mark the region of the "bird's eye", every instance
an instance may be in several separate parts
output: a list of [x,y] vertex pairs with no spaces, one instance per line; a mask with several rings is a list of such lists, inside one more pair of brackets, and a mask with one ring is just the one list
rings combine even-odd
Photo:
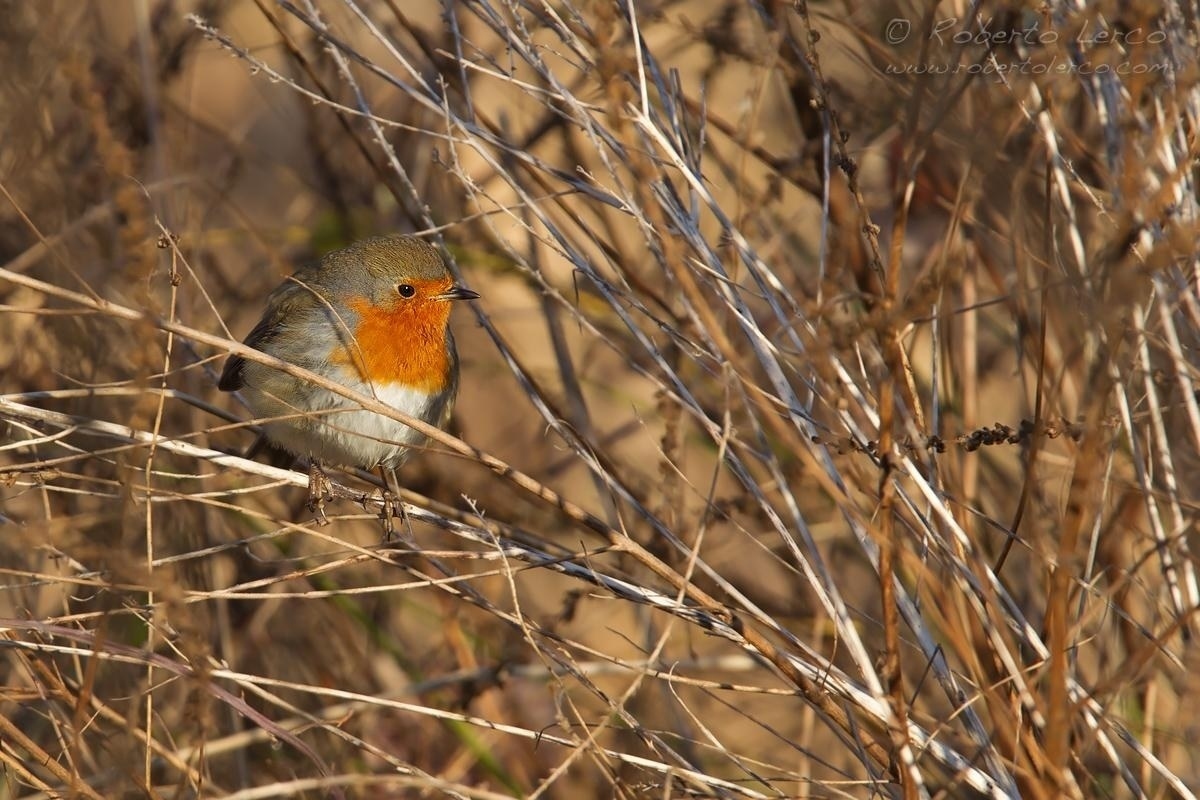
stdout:
[[401,297],[406,298],[410,298],[414,296],[416,292],[415,288],[411,284],[403,283],[397,286],[397,290]]

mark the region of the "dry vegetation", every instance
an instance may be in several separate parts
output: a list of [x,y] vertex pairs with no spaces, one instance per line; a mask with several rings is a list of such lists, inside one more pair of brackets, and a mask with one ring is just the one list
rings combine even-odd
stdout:
[[[1066,3],[636,2],[325,0],[3,1],[0,181],[0,797],[200,797],[1190,797],[1200,782],[1196,532],[1200,447],[1196,144],[1200,97],[1194,3]],[[414,542],[384,543],[365,476],[337,473],[346,494],[319,528],[303,508],[304,470],[242,459],[255,424],[214,379],[290,266],[366,234],[416,230],[442,245],[480,301],[454,318],[465,374],[454,426],[403,470]]]

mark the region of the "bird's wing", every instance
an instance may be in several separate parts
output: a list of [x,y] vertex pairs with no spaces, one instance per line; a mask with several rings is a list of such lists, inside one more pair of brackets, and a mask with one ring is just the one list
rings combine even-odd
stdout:
[[[268,352],[267,346],[285,326],[288,320],[298,314],[304,313],[305,309],[312,304],[311,292],[290,279],[270,293],[267,302],[267,308],[263,316],[243,342],[248,346],[261,351]],[[246,360],[241,356],[235,354],[228,357],[217,387],[226,392],[237,391],[245,386],[245,370]]]

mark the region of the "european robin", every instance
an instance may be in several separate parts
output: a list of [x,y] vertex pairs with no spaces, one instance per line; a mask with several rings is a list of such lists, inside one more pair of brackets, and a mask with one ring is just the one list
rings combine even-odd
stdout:
[[[480,295],[454,283],[437,249],[414,236],[390,235],[363,240],[327,255],[314,265],[300,269],[270,294],[264,315],[245,340],[246,345],[316,373],[428,423],[443,427],[449,419],[459,383],[459,363],[449,322],[452,301],[475,299]],[[427,438],[408,426],[366,409],[339,395],[274,369],[234,355],[227,360],[218,387],[224,391],[238,391],[254,415],[261,419],[266,439],[281,449],[309,461],[309,508],[325,523],[324,502],[331,497],[324,464],[379,470],[384,482],[384,531],[392,534],[392,514],[399,509],[396,470]]]

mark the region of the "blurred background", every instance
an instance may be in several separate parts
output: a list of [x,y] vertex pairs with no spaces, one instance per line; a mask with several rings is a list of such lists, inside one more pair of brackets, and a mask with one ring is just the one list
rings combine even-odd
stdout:
[[[594,2],[575,4],[369,0],[115,0],[103,3],[0,1],[0,620],[0,797],[534,796],[565,797],[1190,797],[1199,784],[1195,558],[1200,436],[1196,232],[1197,8],[1191,3]],[[229,340],[241,341],[260,316],[265,296],[296,267],[359,237],[409,232],[435,241],[479,300],[454,312],[463,379],[452,429],[475,453],[434,444],[402,469],[414,541],[382,543],[377,507],[340,499],[321,528],[304,507],[303,468],[238,459],[255,438],[248,411],[215,387]],[[367,477],[337,472],[333,479],[365,494]]]

